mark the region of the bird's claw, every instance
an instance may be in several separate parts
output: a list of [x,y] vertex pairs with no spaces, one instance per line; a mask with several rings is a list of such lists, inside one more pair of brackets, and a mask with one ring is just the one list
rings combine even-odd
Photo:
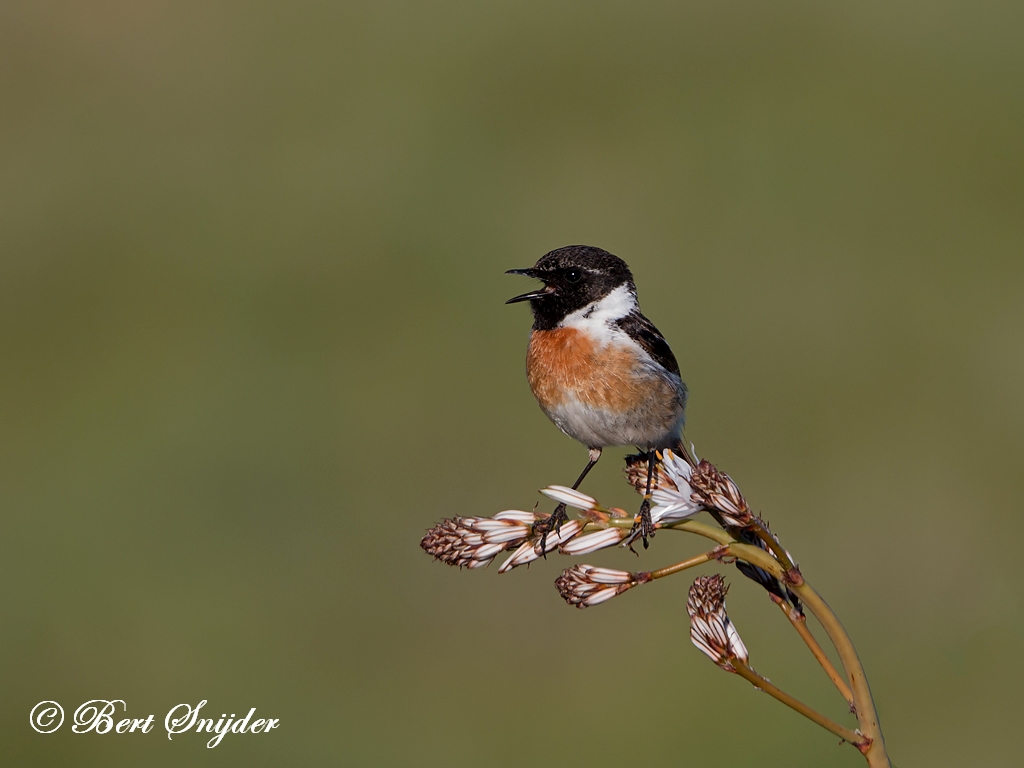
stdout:
[[634,521],[634,524],[629,534],[622,544],[629,547],[634,554],[638,554],[633,548],[632,544],[637,538],[641,538],[645,550],[649,547],[649,540],[654,537],[656,529],[650,513],[650,500],[645,498],[642,503],[640,510]]
[[546,558],[547,549],[546,544],[547,536],[553,531],[557,537],[560,532],[562,524],[568,521],[568,517],[565,503],[560,503],[555,509],[550,516],[534,524],[533,528],[534,534],[540,534],[540,544],[541,554]]

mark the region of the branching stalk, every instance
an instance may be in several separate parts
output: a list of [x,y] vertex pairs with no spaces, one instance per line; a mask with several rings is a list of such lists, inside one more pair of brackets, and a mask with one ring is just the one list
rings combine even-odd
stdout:
[[[822,625],[836,650],[846,672],[861,733],[868,738],[866,742],[858,747],[863,752],[870,768],[892,768],[887,756],[877,714],[864,671],[853,645],[838,619],[825,602],[806,581],[796,585],[790,585],[793,590]],[[767,571],[777,578],[784,579],[785,575],[782,567],[776,559],[760,548],[738,542],[728,532],[691,520],[685,520],[670,527],[697,534],[728,545],[729,554],[742,559]]]
[[653,580],[672,575],[696,566],[716,559],[725,553],[725,547],[718,547],[710,551],[667,567],[655,570],[649,572],[649,580]]
[[751,527],[753,531],[766,545],[780,563],[787,575],[787,582],[792,581],[794,576],[799,577],[799,570],[794,563],[788,553],[767,529],[759,522],[755,519]]
[[[724,610],[725,584],[721,575],[699,577],[691,587],[686,609],[691,617],[691,638],[696,646],[721,666],[732,669],[758,688],[860,749],[870,768],[891,768],[865,673],[850,638],[829,606],[806,581],[786,551],[759,519],[728,524],[724,515],[747,511],[746,503],[730,478],[709,465],[700,481],[709,486],[701,491],[718,507],[705,506],[714,516],[717,508],[723,529],[688,518],[659,528],[683,531],[704,537],[718,544],[712,550],[660,569],[633,573],[582,564],[566,570],[555,582],[563,599],[580,608],[600,604],[638,585],[678,573],[713,560],[742,560],[783,583],[820,622],[839,656],[845,675],[836,669],[807,626],[806,617],[792,610],[778,593],[772,595],[830,679],[850,705],[858,720],[858,731],[850,730],[801,703],[753,671],[746,662],[747,652]],[[499,569],[501,573],[539,557],[531,532],[538,516],[527,512],[505,511],[492,518],[457,517],[443,521],[427,532],[420,545],[435,558],[453,566],[475,568],[485,566],[501,551],[516,551]],[[548,495],[581,508],[588,520],[574,520],[562,526],[558,545],[567,554],[574,546],[566,543],[582,533],[609,529],[632,530],[636,520],[619,509],[606,509],[585,494],[554,486],[543,491]],[[670,483],[681,491],[683,508],[692,502],[689,468],[668,467]],[[580,553],[599,549],[622,541],[623,536],[598,535],[574,548]],[[732,533],[742,528],[758,537],[757,544],[745,543]],[[768,578],[769,591],[779,593]],[[766,583],[759,575],[754,580]]]
[[776,602],[801,637],[833,683],[846,700],[849,706],[853,709],[854,703],[853,695],[847,682],[834,666],[807,626],[806,617],[791,610],[784,601],[773,597]]
[[886,753],[883,738],[874,704],[863,668],[853,645],[838,619],[822,598],[806,583],[792,587],[807,607],[816,617],[825,629],[838,653],[848,676],[853,695],[855,708],[861,732],[872,741],[863,752],[871,768],[890,768],[890,762]]
[[861,744],[865,741],[864,737],[842,726],[814,710],[778,688],[753,670],[744,661],[737,659],[730,659],[729,663],[736,672],[755,686],[832,733],[862,750]]

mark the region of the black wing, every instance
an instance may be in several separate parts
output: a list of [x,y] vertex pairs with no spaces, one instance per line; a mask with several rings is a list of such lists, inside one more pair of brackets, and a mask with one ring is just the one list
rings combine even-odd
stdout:
[[679,376],[680,372],[678,364],[668,344],[653,323],[639,312],[633,312],[615,321],[617,325],[644,349],[654,361],[670,372]]

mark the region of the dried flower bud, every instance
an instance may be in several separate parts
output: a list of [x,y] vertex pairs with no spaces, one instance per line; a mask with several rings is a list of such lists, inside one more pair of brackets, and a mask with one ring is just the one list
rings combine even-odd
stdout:
[[634,574],[629,572],[581,564],[565,570],[554,582],[563,599],[580,609],[601,603],[645,581],[640,574]]
[[[574,519],[563,523],[557,531],[549,531],[546,536],[534,535],[528,540],[524,541],[514,553],[499,568],[499,573],[504,573],[518,566],[531,562],[552,551],[577,536],[586,524],[584,520]],[[542,540],[545,548],[541,549]]]
[[745,500],[736,485],[727,474],[721,472],[712,464],[706,460],[701,460],[690,476],[690,484],[693,490],[693,498],[706,508],[719,516],[723,524],[738,527],[747,527],[753,520],[753,516]]
[[519,511],[504,511],[491,518],[479,517],[457,517],[443,520],[428,531],[420,543],[421,547],[434,558],[453,566],[475,568],[487,566],[500,551],[516,547],[530,535],[532,525],[537,519],[535,514]]
[[[646,493],[647,487],[648,459],[645,453],[631,454],[625,457],[626,467],[625,472],[627,481],[642,495]],[[673,491],[677,490],[676,485],[664,470],[663,462],[658,462],[652,477],[651,490],[663,489]]]
[[602,549],[618,545],[629,535],[629,531],[625,529],[613,528],[608,528],[597,532],[578,537],[559,547],[561,553],[569,555],[577,555],[590,553]]
[[732,658],[746,662],[749,655],[738,634],[727,615],[725,607],[725,598],[728,588],[723,577],[718,574],[714,575],[698,577],[690,588],[687,603],[687,611],[691,618],[691,639],[695,646],[706,654],[721,667],[729,671],[735,671],[729,663]]

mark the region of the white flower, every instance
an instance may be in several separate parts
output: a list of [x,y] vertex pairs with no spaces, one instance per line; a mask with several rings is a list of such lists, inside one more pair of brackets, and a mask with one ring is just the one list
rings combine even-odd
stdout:
[[661,483],[652,493],[651,498],[655,505],[651,510],[652,523],[664,525],[675,523],[694,515],[703,509],[703,505],[693,499],[693,490],[690,484],[693,470],[690,464],[667,448],[662,454],[661,471],[669,482]]

